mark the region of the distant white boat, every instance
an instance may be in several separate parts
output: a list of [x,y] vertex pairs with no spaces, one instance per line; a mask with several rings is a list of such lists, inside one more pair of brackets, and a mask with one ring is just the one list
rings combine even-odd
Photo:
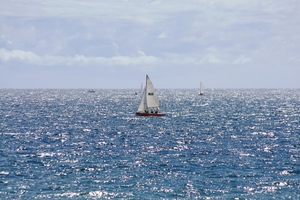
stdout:
[[164,116],[167,114],[163,113],[159,113],[158,109],[160,104],[159,103],[158,97],[155,89],[148,75],[146,75],[146,84],[141,100],[140,104],[136,113],[137,116]]
[[202,83],[203,82],[200,82],[199,95],[204,95],[204,87]]

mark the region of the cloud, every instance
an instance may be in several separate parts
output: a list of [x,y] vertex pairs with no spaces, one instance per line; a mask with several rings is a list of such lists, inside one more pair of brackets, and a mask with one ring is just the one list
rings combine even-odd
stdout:
[[158,36],[159,40],[160,39],[168,38],[168,36],[166,32],[161,32]]
[[[258,68],[263,68],[272,73],[275,66],[280,69],[285,67],[285,71],[291,73],[299,65],[300,37],[299,15],[300,1],[294,0],[253,0],[249,1],[231,0],[191,0],[187,2],[168,0],[123,0],[105,1],[91,0],[87,1],[71,0],[54,1],[50,0],[38,1],[28,1],[17,0],[13,1],[3,1],[0,8],[0,68],[6,68],[5,72],[14,73],[13,66],[17,65],[29,70],[29,66],[56,70],[58,65],[60,70],[65,70],[67,75],[70,68],[79,68],[83,71],[87,68],[92,67],[106,72],[110,69],[114,69],[139,73],[154,68],[158,71],[177,73],[181,75],[187,71],[192,75],[197,74],[204,68],[212,70],[207,73],[213,74],[220,69],[224,69],[224,73],[229,73],[230,69],[240,69],[239,74],[243,76],[242,70],[249,69],[249,73],[255,74]],[[201,74],[205,75],[202,70]]]
[[201,64],[207,64],[205,63],[214,64],[218,64],[222,63],[221,59],[220,59],[214,55],[210,54],[209,54],[205,56],[204,56],[201,61]]
[[202,56],[197,58],[195,57],[183,56],[174,54],[167,55],[163,58],[151,56],[147,56],[144,52],[140,50],[137,52],[138,56],[124,56],[102,57],[97,57],[80,55],[70,56],[54,56],[48,55],[44,56],[40,56],[32,52],[27,51],[15,50],[10,51],[2,48],[0,51],[0,62],[4,63],[17,62],[25,62],[37,66],[49,66],[62,65],[79,67],[82,66],[132,66],[157,65],[161,66],[167,63],[170,63],[175,66],[182,65],[215,64],[223,62],[214,55],[210,54]]
[[31,63],[36,61],[39,60],[39,55],[38,57],[35,53],[27,51],[15,50],[9,51],[5,49],[0,49],[0,61],[4,62],[8,62],[14,60],[24,61],[27,62],[31,62]]
[[243,64],[250,63],[252,60],[249,58],[243,55],[240,56],[233,61],[233,64]]
[[160,59],[152,56],[147,56],[141,51],[139,51],[140,56],[128,57],[130,56],[116,56],[108,58],[104,57],[96,57],[80,55],[61,57],[63,56],[54,56],[48,55],[44,56],[40,56],[32,52],[27,51],[15,50],[9,51],[2,48],[0,51],[0,62],[6,63],[15,62],[25,62],[37,66],[53,66],[57,65],[78,66],[76,67],[85,66],[127,66],[150,65],[155,65]]

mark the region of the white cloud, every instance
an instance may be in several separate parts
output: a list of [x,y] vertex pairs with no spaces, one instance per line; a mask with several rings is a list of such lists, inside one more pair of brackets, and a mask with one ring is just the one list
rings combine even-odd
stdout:
[[218,64],[222,63],[222,60],[214,55],[210,54],[208,54],[204,56],[201,60],[201,64]]
[[11,61],[12,60],[16,60],[30,62],[34,62],[40,58],[35,54],[31,52],[27,51],[16,50],[8,51],[5,49],[0,49],[0,61],[7,62]]
[[144,52],[140,50],[138,52],[139,56],[146,56]]
[[171,55],[167,55],[163,58],[151,56],[147,56],[143,51],[139,50],[137,54],[139,56],[124,56],[102,57],[97,57],[80,55],[70,56],[54,56],[48,55],[44,56],[40,56],[32,52],[27,51],[15,50],[9,51],[2,48],[0,51],[0,62],[5,63],[22,62],[36,66],[41,67],[61,66],[82,67],[88,67],[103,66],[107,67],[112,66],[126,66],[130,68],[134,68],[138,69],[142,66],[148,66],[152,68],[154,66],[169,66],[173,67],[178,66],[199,65],[204,64],[218,64],[223,62],[222,60],[211,54],[206,55],[197,57],[193,56],[184,56],[176,54]]
[[[249,1],[233,0],[188,0],[188,2],[168,0],[123,0],[105,1],[91,0],[87,1],[71,0],[52,1],[54,0],[32,1],[15,0],[1,2],[0,11],[0,65],[8,69],[14,65],[27,67],[31,65],[38,67],[60,66],[60,70],[68,70],[72,67],[98,67],[105,70],[121,66],[122,70],[137,71],[151,69],[151,67],[162,70],[173,68],[172,73],[183,73],[175,69],[183,69],[193,74],[197,73],[199,67],[208,66],[212,69],[229,68],[235,69],[241,65],[263,67],[272,73],[272,67],[286,67],[287,72],[292,71],[291,67],[299,66],[300,37],[299,38],[300,1],[296,0],[253,0]],[[254,70],[250,66],[248,70]]]
[[161,32],[158,36],[159,40],[160,39],[168,38],[168,36],[166,32]]
[[150,65],[155,65],[160,59],[152,56],[147,56],[141,51],[138,52],[140,56],[128,57],[130,56],[116,56],[108,58],[104,57],[96,57],[80,55],[61,57],[63,56],[53,56],[49,55],[43,56],[39,56],[32,52],[27,51],[15,50],[9,51],[5,49],[0,49],[0,62],[8,63],[13,61],[24,62],[34,65],[39,66],[48,66],[63,65],[79,67],[82,66],[90,66],[88,65],[95,66],[127,66]]
[[240,56],[233,61],[233,64],[244,64],[248,63],[252,61],[251,59],[243,55]]

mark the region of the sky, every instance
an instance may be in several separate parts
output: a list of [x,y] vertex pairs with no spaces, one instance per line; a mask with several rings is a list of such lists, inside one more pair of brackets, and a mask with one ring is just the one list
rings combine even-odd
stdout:
[[201,81],[206,88],[300,88],[300,0],[189,0],[183,1],[163,0],[71,0],[3,0],[0,7],[0,88],[71,88],[116,89],[139,88],[147,73],[156,88],[198,88]]

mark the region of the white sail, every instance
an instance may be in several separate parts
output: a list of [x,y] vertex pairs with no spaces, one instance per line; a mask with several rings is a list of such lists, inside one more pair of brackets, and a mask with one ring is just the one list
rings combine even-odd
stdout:
[[146,88],[145,88],[143,93],[141,101],[139,106],[137,112],[144,112],[147,108],[146,101],[145,100]]
[[202,84],[202,82],[200,82],[200,84],[199,95],[205,94],[204,93],[204,88]]
[[157,94],[153,85],[148,75],[146,75],[146,104],[148,108],[155,107],[159,107],[159,102]]
[[136,113],[137,116],[166,116],[166,114],[164,113],[160,113],[158,109],[159,105],[159,102],[157,94],[153,85],[148,75],[146,75],[146,85],[144,89],[140,104]]

